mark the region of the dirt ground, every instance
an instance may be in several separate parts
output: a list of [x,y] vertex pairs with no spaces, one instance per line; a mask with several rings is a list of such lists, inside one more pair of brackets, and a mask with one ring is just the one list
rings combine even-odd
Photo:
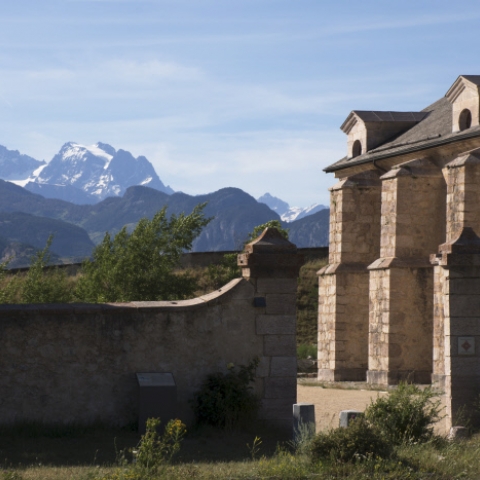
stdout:
[[[364,411],[367,406],[379,396],[387,395],[388,391],[378,391],[363,389],[361,385],[355,384],[346,384],[344,388],[326,388],[320,384],[315,384],[316,381],[300,380],[297,389],[297,403],[307,403],[315,405],[316,428],[317,432],[333,427],[338,427],[339,423],[339,413],[343,410],[353,410]],[[435,429],[438,434],[443,434],[445,429],[443,422],[440,422]]]

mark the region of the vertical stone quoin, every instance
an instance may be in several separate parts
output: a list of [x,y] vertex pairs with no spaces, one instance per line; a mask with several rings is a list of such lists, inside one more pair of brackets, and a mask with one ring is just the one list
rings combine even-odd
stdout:
[[267,228],[257,239],[246,245],[243,253],[238,256],[238,264],[242,269],[242,276],[255,286],[255,295],[254,304],[257,309],[256,320],[256,333],[263,336],[263,352],[257,372],[257,391],[260,390],[262,398],[261,417],[284,427],[291,428],[292,422],[292,406],[296,403],[297,389],[296,328],[296,311],[297,281],[300,267],[303,263],[303,256],[297,253],[297,246],[285,239],[275,228]]
[[480,393],[480,239],[472,228],[464,227],[457,238],[440,246],[438,255],[432,255],[431,260],[435,270],[436,286],[435,330],[434,335],[437,348],[433,381],[445,395],[446,415],[446,430],[465,419],[466,414],[477,427],[480,422],[476,406]]
[[377,171],[369,171],[345,178],[331,188],[329,264],[318,272],[319,281],[318,352],[318,379],[326,381],[365,381],[368,364],[368,338],[369,300],[368,294],[369,280],[367,266],[378,257],[380,242],[380,205],[381,185]]
[[416,159],[397,166],[382,176],[381,221],[381,238],[380,257],[368,267],[370,271],[370,314],[368,382],[374,384],[395,384],[404,379],[418,383],[431,383],[433,344],[433,270],[429,261],[430,252],[445,238],[445,182],[440,169],[427,159]]

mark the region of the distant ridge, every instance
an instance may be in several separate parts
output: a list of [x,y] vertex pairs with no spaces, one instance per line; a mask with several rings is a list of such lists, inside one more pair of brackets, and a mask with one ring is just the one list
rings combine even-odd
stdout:
[[[152,218],[155,213],[166,205],[168,214],[190,213],[197,204],[207,202],[204,215],[214,218],[194,242],[193,251],[211,251],[238,250],[254,227],[270,220],[280,220],[279,216],[264,204],[258,202],[250,195],[237,188],[225,188],[209,194],[193,196],[178,192],[170,195],[148,187],[138,186],[129,187],[122,197],[109,197],[95,205],[76,205],[72,203],[54,199],[47,199],[11,183],[0,180],[0,211],[9,212],[23,212],[33,215],[58,219],[78,226],[87,231],[91,240],[96,244],[102,240],[107,230],[112,234],[118,232],[125,224],[130,229],[134,227],[140,218],[145,217]],[[328,210],[304,218],[300,221],[284,224],[291,232],[292,240],[299,247],[326,246],[328,242],[328,214]],[[310,232],[317,231],[318,236]]]

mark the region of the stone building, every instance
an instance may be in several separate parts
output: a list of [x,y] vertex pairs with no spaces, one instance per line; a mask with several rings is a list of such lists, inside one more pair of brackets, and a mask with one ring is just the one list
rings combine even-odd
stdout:
[[331,381],[367,381],[372,384],[389,385],[406,378],[417,383],[434,383],[444,391],[449,422],[455,423],[455,415],[464,404],[468,409],[480,392],[480,240],[477,236],[480,232],[480,75],[461,75],[442,98],[420,112],[352,111],[340,128],[347,136],[347,155],[325,169],[340,180],[331,188],[329,264],[319,272],[319,379]]

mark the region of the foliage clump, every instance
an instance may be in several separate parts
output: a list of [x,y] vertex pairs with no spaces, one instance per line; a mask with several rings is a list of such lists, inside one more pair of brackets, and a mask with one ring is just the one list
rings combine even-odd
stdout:
[[236,427],[256,417],[260,404],[260,400],[253,390],[252,384],[255,377],[255,372],[259,362],[258,358],[254,358],[249,364],[236,367],[232,364],[227,365],[227,373],[218,372],[208,375],[202,384],[199,391],[193,396],[192,407],[199,424],[206,424],[228,429]]
[[318,460],[322,458],[329,458],[337,462],[350,462],[358,459],[375,457],[388,458],[396,447],[424,443],[432,439],[433,433],[433,424],[440,419],[440,401],[434,399],[438,396],[431,388],[422,389],[415,385],[402,382],[386,397],[379,397],[366,409],[365,415],[355,420],[346,428],[333,429],[328,432],[318,434],[312,442],[311,455],[313,460]]
[[402,382],[385,398],[380,397],[365,410],[365,418],[380,430],[385,440],[395,445],[416,443],[428,441],[433,436],[433,424],[439,420],[441,411],[440,400],[434,400],[438,395],[429,387],[422,389],[415,385]]
[[387,458],[390,454],[392,450],[391,444],[385,441],[379,429],[361,417],[355,420],[346,428],[339,428],[333,429],[327,432],[320,432],[313,440],[311,446],[311,455],[313,460],[327,459],[341,463],[377,457],[382,458]]
[[32,258],[30,267],[25,280],[22,285],[21,296],[22,303],[67,303],[73,299],[73,290],[70,284],[67,280],[65,272],[58,269],[53,269],[47,272],[46,269],[50,262],[50,254],[49,250],[54,237],[51,235],[48,239],[44,249],[36,252]]
[[279,220],[270,220],[263,224],[256,226],[249,234],[245,243],[248,243],[254,240],[260,236],[266,228],[273,228],[277,229],[280,234],[286,239],[288,240],[289,230],[284,228]]
[[187,274],[176,274],[172,271],[179,265],[182,252],[191,249],[193,241],[210,220],[203,216],[204,204],[196,206],[191,214],[172,215],[168,220],[165,207],[150,220],[146,218],[141,219],[132,233],[128,234],[126,226],[112,238],[108,232],[101,243],[93,251],[93,261],[86,261],[82,267],[83,275],[78,281],[76,295],[79,300],[93,302],[151,301],[189,298],[196,289],[196,283],[193,277]]
[[219,264],[210,264],[207,268],[207,275],[211,285],[215,290],[218,289],[232,280],[241,276],[241,271],[237,264],[237,254],[233,253],[234,254],[225,254]]
[[160,418],[149,418],[146,423],[146,432],[142,437],[138,446],[134,453],[136,460],[136,465],[141,469],[148,472],[156,471],[162,465],[170,462],[172,458],[180,449],[182,441],[186,433],[186,427],[179,419],[171,420],[168,422],[162,435],[157,434],[160,424]]

